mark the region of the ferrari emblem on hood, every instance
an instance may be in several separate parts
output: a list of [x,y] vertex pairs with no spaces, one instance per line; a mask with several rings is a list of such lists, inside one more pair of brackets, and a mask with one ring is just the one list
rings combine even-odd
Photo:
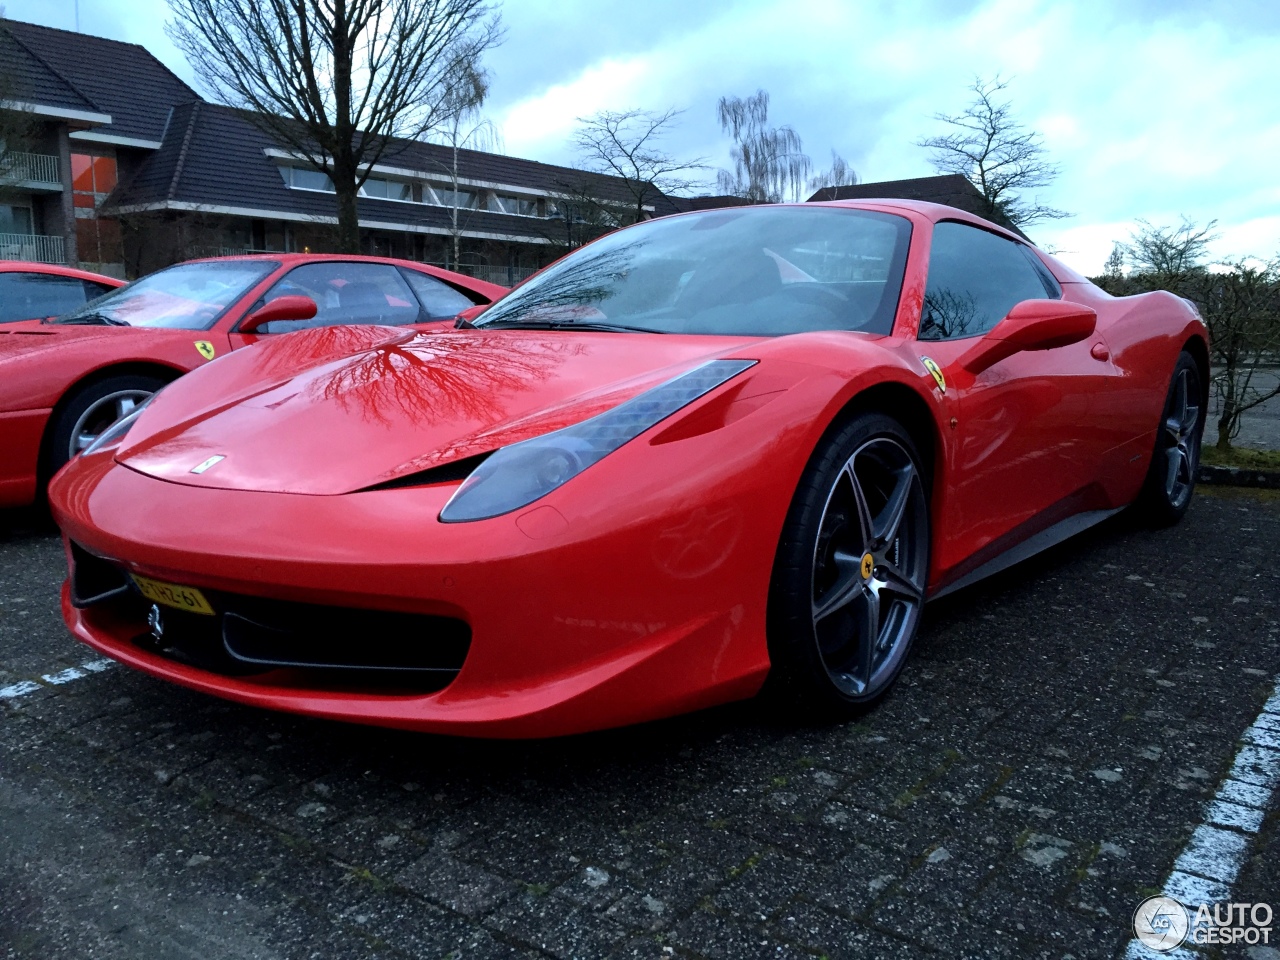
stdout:
[[201,462],[190,470],[190,474],[202,474],[221,461],[225,459],[225,455],[215,455]]
[[947,389],[945,378],[940,368],[934,360],[928,357],[920,357],[921,361],[926,370],[931,374],[941,393],[945,394]]
[[214,359],[216,352],[214,345],[209,341],[204,340],[194,341],[195,348],[205,360],[210,360]]

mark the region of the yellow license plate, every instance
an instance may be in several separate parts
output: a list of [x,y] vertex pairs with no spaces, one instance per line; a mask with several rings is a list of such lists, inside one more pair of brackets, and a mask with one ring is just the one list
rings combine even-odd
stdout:
[[180,586],[132,574],[130,575],[144,597],[157,603],[195,614],[215,615],[215,611],[201,592],[195,588]]

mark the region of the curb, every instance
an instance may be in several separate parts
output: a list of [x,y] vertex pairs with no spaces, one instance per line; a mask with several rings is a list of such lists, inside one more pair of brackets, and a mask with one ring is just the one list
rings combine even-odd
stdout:
[[1270,489],[1280,489],[1280,471],[1274,471],[1202,464],[1198,468],[1198,482],[1205,484]]

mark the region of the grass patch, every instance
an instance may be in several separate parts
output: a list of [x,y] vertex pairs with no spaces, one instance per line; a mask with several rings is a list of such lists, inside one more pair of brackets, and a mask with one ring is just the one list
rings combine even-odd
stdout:
[[1201,453],[1201,459],[1203,463],[1216,466],[1227,466],[1247,469],[1280,470],[1280,450],[1260,450],[1236,447],[1224,452],[1215,446],[1203,446]]

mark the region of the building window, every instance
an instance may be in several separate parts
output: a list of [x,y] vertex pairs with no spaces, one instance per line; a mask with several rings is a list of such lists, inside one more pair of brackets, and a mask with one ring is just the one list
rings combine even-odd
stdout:
[[83,209],[96,210],[98,206],[115,187],[117,183],[117,169],[115,157],[94,156],[83,154],[71,154],[73,199],[75,207]]
[[473,191],[461,190],[455,191],[447,188],[424,184],[423,189],[423,202],[428,204],[465,209],[479,209],[479,194]]
[[294,189],[334,193],[335,189],[332,181],[328,175],[320,171],[307,168],[283,166],[278,168],[285,184]]
[[538,216],[538,201],[534,199],[502,194],[494,194],[495,211],[514,215],[532,217]]
[[32,209],[28,206],[22,205],[0,204],[0,234],[32,235],[33,231]]

